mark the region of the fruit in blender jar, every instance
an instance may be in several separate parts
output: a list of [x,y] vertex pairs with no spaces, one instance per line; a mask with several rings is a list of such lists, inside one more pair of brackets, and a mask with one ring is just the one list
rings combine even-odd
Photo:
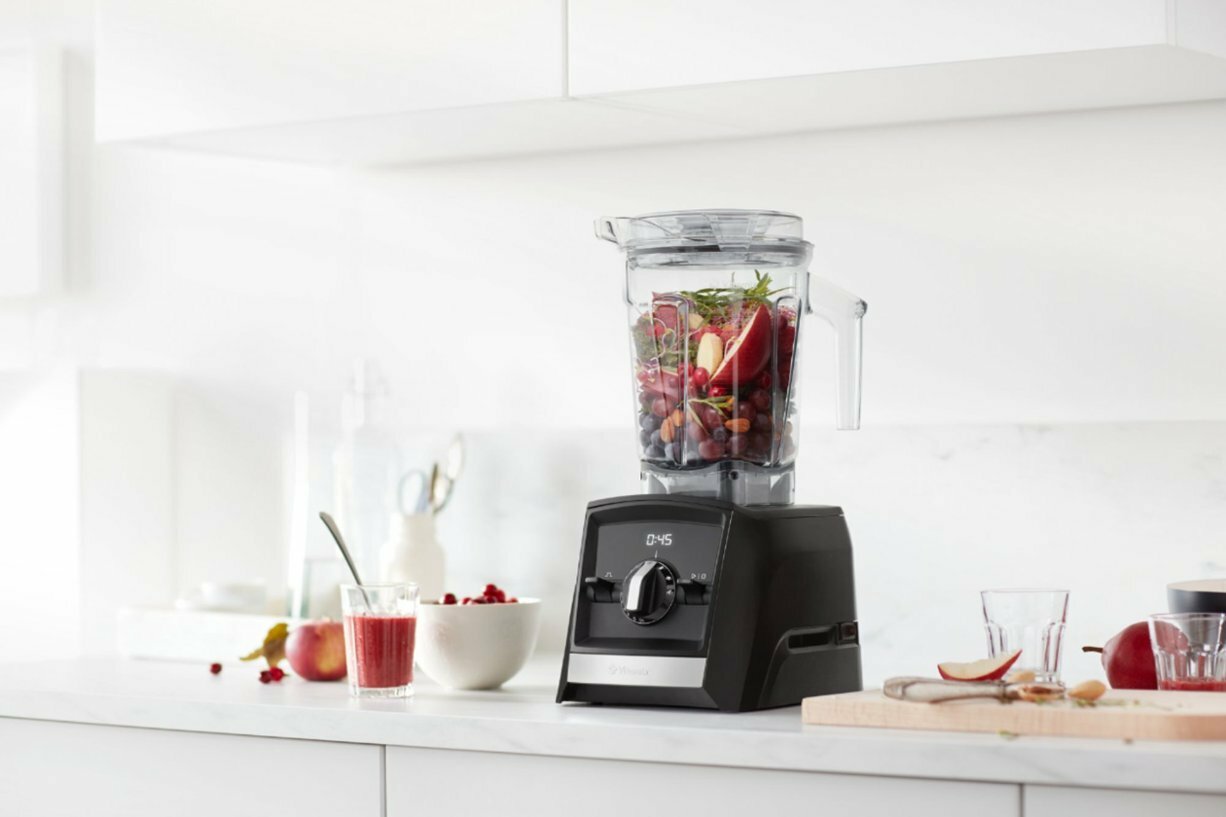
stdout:
[[772,319],[770,309],[764,304],[758,306],[747,323],[723,351],[723,361],[712,371],[711,384],[729,387],[749,382],[762,373],[770,359],[772,334]]
[[346,658],[343,625],[338,622],[324,619],[298,625],[288,635],[285,646],[285,655],[297,676],[309,681],[334,681],[346,677]]
[[996,680],[1004,677],[1007,672],[1020,656],[1021,649],[1008,654],[965,663],[951,662],[938,663],[938,670],[940,677],[947,680],[970,681],[979,681]]
[[713,462],[716,445],[699,446],[713,438],[720,446],[719,459],[730,458],[767,465],[779,454],[785,462],[795,450],[789,426],[771,436],[776,417],[786,418],[790,412],[789,390],[797,314],[794,306],[771,302],[770,277],[758,274],[756,283],[747,288],[716,288],[655,294],[650,310],[641,314],[632,329],[638,397],[641,457],[659,464],[698,466]]
[[1106,642],[1103,647],[1085,646],[1082,652],[1099,652],[1109,685],[1116,689],[1157,689],[1158,685],[1153,651],[1147,622],[1138,622],[1129,625]]
[[708,373],[709,380],[710,374],[718,370],[724,358],[723,340],[716,334],[705,334],[700,341],[696,357],[696,366]]

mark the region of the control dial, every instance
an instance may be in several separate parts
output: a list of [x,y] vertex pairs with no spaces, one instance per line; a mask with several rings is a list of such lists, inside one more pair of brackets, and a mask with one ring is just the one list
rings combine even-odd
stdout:
[[663,618],[672,607],[676,599],[676,576],[672,568],[662,562],[654,560],[645,560],[634,567],[627,576],[623,584],[622,598],[624,614],[634,623],[642,625],[652,624]]

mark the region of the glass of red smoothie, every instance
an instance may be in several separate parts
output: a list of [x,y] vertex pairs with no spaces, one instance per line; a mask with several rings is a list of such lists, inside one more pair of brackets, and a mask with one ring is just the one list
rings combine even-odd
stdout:
[[413,696],[413,663],[418,595],[418,585],[409,583],[378,585],[348,585],[341,588],[346,654],[350,692],[353,696],[400,698]]
[[1149,626],[1159,689],[1168,690],[1226,692],[1226,613],[1171,613],[1150,615]]

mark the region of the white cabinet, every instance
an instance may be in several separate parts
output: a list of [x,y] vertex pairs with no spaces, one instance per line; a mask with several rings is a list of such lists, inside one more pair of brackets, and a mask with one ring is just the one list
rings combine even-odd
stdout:
[[1226,87],[1226,2],[1207,0],[746,0],[354,0],[343,4],[317,0],[98,0],[96,128],[100,140],[142,140],[177,147],[294,161],[386,164],[727,138],[885,124],[1225,98]]
[[1154,817],[1158,815],[1177,815],[1181,817],[1220,817],[1226,813],[1226,796],[1220,795],[1122,790],[1026,785],[1023,796],[1023,817],[1052,817],[1056,815],[1078,815],[1082,817]]
[[349,817],[380,817],[382,813],[382,747],[364,745],[192,733],[0,718],[0,746],[4,747],[0,767],[0,813],[30,817],[131,817],[149,815],[174,815],[178,817],[218,817],[222,815],[345,815]]
[[324,0],[98,0],[96,34],[96,133],[100,140],[144,139],[184,132],[209,131],[557,97],[564,95],[564,8],[561,0],[349,0],[341,3]]
[[708,0],[698,5],[689,0],[569,0],[570,92],[578,96],[660,88],[910,66],[1167,43],[1166,0],[928,0],[919,4],[913,0],[758,0]]
[[388,747],[386,757],[387,817],[411,817],[476,809],[537,817],[569,817],[573,815],[658,814],[700,814],[706,817],[744,817],[755,814],[854,814],[858,817],[984,817],[1019,817],[1019,791],[1016,785],[923,780],[682,765],[654,762],[628,762],[509,754]]

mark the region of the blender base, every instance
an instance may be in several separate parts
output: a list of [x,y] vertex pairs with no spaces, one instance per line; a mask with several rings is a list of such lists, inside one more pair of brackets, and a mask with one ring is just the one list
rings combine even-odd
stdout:
[[729,460],[699,467],[665,467],[646,461],[641,461],[641,486],[643,494],[656,495],[683,495],[713,498],[744,506],[780,506],[791,505],[794,495],[794,466],[763,466],[743,461]]
[[721,500],[689,496],[646,495],[597,500],[588,505],[576,588],[557,700],[612,704],[683,706],[742,712],[798,704],[804,697],[859,690],[862,683],[850,537],[841,509],[830,506],[748,507]]

